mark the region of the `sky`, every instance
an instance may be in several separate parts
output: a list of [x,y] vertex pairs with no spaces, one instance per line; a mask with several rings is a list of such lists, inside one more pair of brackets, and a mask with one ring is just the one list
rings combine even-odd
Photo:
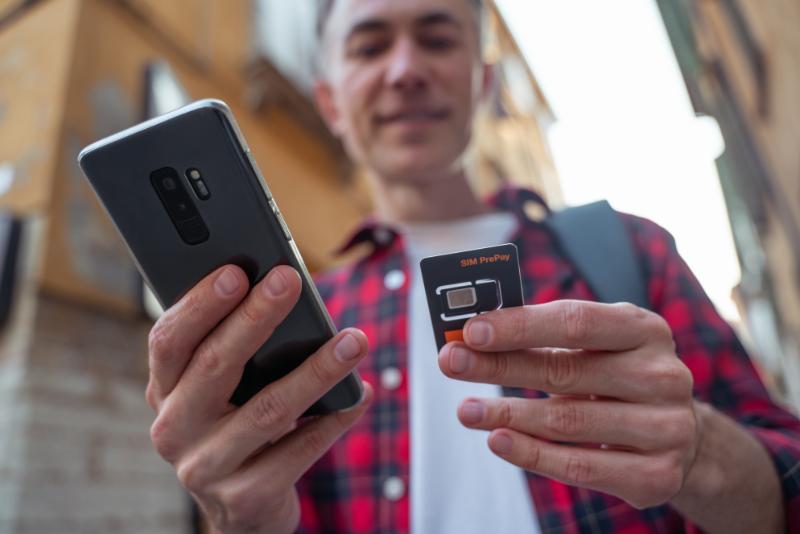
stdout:
[[618,210],[649,218],[667,229],[676,239],[679,250],[723,316],[732,322],[741,320],[729,295],[741,276],[714,161],[724,150],[724,142],[714,119],[695,116],[683,80],[655,0],[495,0],[558,118],[548,135],[567,205],[577,205],[605,198]]

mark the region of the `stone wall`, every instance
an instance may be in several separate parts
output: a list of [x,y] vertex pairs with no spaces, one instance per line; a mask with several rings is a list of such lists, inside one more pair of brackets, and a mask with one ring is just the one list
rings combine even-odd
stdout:
[[189,497],[182,491],[171,467],[154,452],[149,439],[149,428],[154,416],[144,399],[147,371],[146,341],[149,323],[143,320],[125,320],[39,295],[28,280],[19,292],[11,322],[4,328],[0,348],[0,525],[0,534],[23,533],[189,533]]

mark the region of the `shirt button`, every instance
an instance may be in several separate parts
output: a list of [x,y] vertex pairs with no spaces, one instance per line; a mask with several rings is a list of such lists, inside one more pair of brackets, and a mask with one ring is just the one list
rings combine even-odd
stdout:
[[403,497],[405,493],[405,484],[401,478],[394,476],[386,478],[383,484],[383,496],[390,501],[396,501]]
[[385,275],[384,280],[384,284],[387,289],[392,290],[396,290],[402,287],[405,282],[406,278],[405,273],[401,270],[396,269],[390,271]]
[[387,367],[381,372],[380,381],[382,387],[387,390],[391,391],[397,389],[402,381],[402,373],[395,367]]

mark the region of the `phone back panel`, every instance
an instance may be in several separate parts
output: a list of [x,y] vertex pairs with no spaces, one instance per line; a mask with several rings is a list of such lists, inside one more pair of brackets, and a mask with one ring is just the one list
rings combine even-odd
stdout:
[[[252,166],[227,107],[219,101],[202,101],[160,119],[93,144],[82,152],[79,161],[91,184],[125,240],[144,278],[165,308],[172,305],[205,276],[225,264],[236,264],[245,271],[252,285],[258,282],[277,264],[294,266],[304,279],[301,297],[297,305],[269,339],[248,362],[242,380],[230,401],[240,406],[267,384],[290,372],[336,333],[288,232],[270,205],[271,197]],[[192,246],[182,239],[151,181],[151,173],[166,167],[174,168],[206,225],[209,235],[204,242]],[[307,414],[321,414],[355,405],[361,394],[361,384],[356,375],[349,375],[308,410]],[[193,191],[190,180],[186,173],[190,168],[199,170],[211,196],[203,201]]]

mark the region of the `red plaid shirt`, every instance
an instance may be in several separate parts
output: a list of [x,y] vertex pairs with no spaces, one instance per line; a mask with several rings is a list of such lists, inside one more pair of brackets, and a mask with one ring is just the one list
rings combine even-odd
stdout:
[[[360,421],[327,452],[298,483],[302,510],[301,533],[350,533],[354,534],[407,533],[409,529],[409,417],[407,367],[407,319],[409,267],[401,236],[387,227],[367,223],[343,249],[362,243],[372,244],[372,253],[358,262],[320,277],[316,282],[336,326],[361,328],[370,340],[371,352],[358,368],[364,380],[376,386],[373,404]],[[665,318],[671,326],[679,355],[694,375],[696,398],[711,404],[750,430],[767,448],[781,480],[789,529],[800,533],[800,421],[771,401],[747,354],[728,324],[720,317],[677,251],[671,236],[653,222],[625,214],[622,218],[633,240],[647,279],[651,308]],[[573,487],[528,472],[529,487],[542,533],[628,533],[699,532],[668,505],[639,510],[610,495]],[[524,202],[541,199],[530,191],[508,188],[490,200],[496,208],[514,212],[521,222],[513,240],[519,250],[526,304],[537,304],[560,299],[595,299],[586,282],[560,252],[544,226],[527,219],[522,208]],[[504,394],[540,398],[543,392],[506,389]]]

